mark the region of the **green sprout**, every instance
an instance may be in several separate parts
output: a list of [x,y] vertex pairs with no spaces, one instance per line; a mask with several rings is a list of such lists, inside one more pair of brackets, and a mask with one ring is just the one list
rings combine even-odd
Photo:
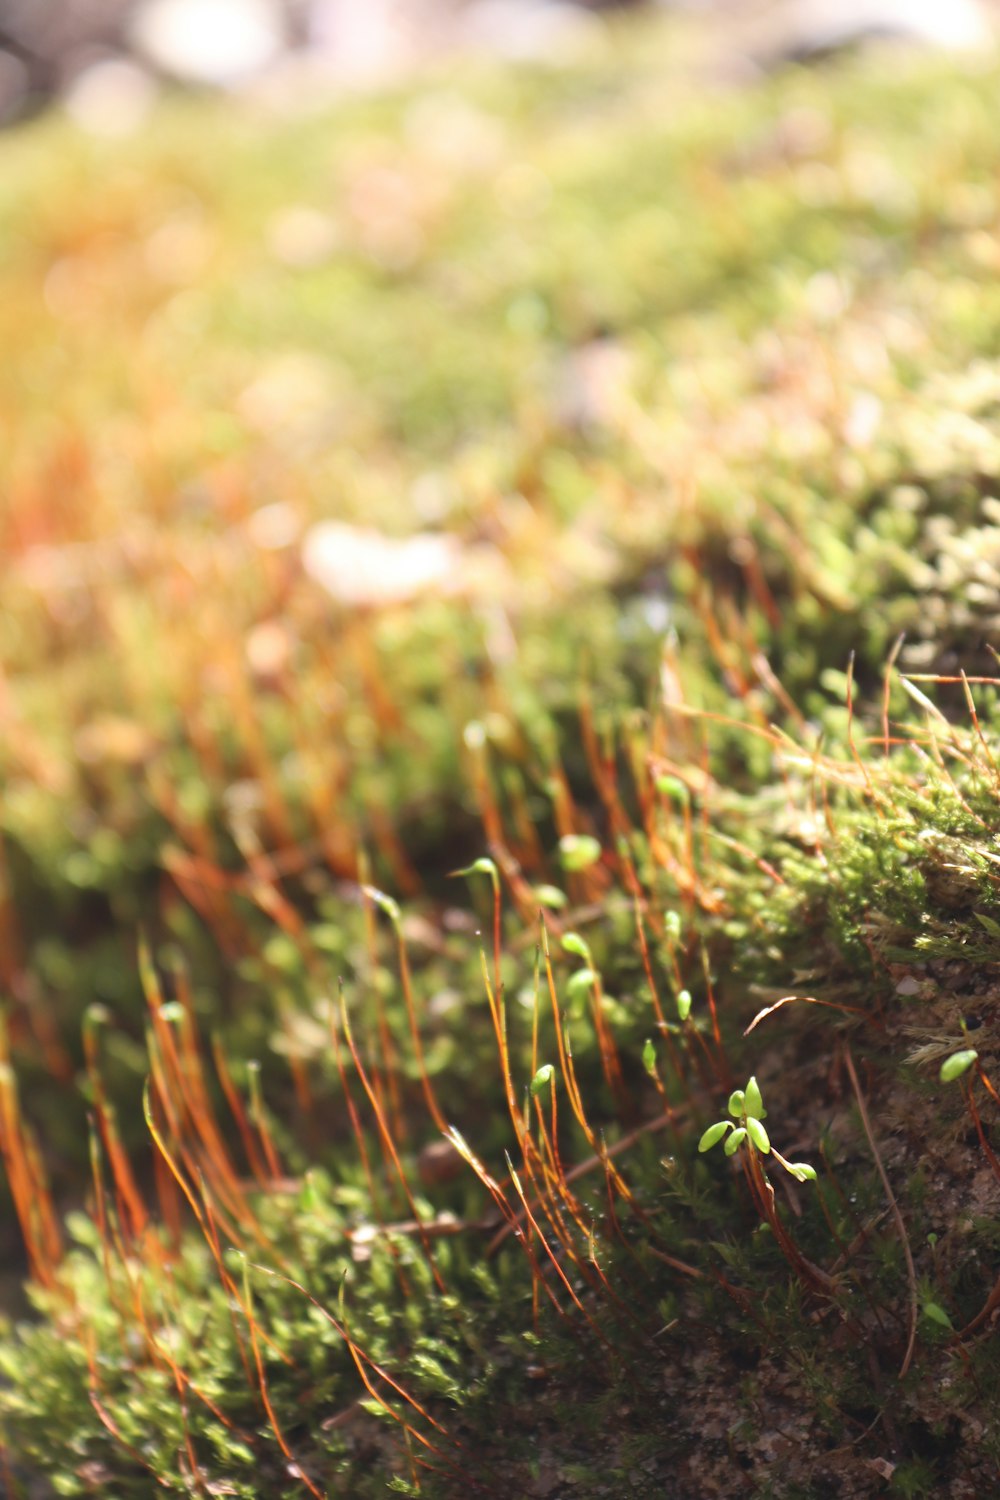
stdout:
[[923,1317],[952,1332],[954,1331],[954,1326],[947,1312],[938,1304],[932,1301],[924,1301],[922,1308]]
[[762,1122],[767,1114],[756,1078],[751,1076],[745,1089],[735,1089],[728,1100],[728,1109],[731,1119],[723,1119],[708,1127],[699,1141],[698,1151],[705,1153],[725,1138],[724,1150],[727,1156],[733,1156],[746,1143],[762,1155],[771,1155],[798,1181],[816,1180],[816,1170],[807,1163],[793,1163],[788,1161],[772,1146],[767,1132]]

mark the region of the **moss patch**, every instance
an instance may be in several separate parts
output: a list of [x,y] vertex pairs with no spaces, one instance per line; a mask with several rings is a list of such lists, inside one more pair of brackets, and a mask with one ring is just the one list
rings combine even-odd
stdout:
[[[13,1479],[68,1495],[498,1493],[546,1496],[983,1496],[995,1480],[996,1012],[999,936],[995,638],[1000,596],[996,70],[873,60],[709,94],[696,28],[622,29],[608,55],[560,69],[493,70],[274,120],[248,108],[175,101],[131,142],[95,145],[53,118],[8,138],[0,245],[4,343],[20,355],[0,372],[0,426],[11,458],[3,534],[0,976],[7,999],[0,1087],[0,1139],[36,1315],[4,1330],[0,1405]],[[770,1145],[819,1177],[799,1183],[753,1133],[729,1156],[696,1145],[751,1074],[760,1081]],[[452,559],[433,588],[387,583],[415,532]],[[382,549],[372,577],[316,564],[318,527],[334,519],[341,545]],[[941,1063],[971,1049],[969,1070],[944,1084]]]

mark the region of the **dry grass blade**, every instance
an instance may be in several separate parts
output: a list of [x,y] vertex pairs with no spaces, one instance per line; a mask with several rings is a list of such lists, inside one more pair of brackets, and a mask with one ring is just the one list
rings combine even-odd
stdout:
[[758,1012],[742,1034],[747,1037],[765,1019],[781,1008],[791,1003],[802,1003],[823,1006],[848,1014],[860,1015],[865,1013],[857,1008],[808,996],[789,995],[785,996]]
[[910,1367],[915,1349],[918,1305],[916,1272],[905,1226],[877,1147],[849,1045],[844,1043],[844,1058],[858,1105],[861,1121],[881,1180],[886,1193],[905,1256],[909,1286],[910,1304],[910,1320],[907,1346],[899,1374],[900,1379],[904,1378]]

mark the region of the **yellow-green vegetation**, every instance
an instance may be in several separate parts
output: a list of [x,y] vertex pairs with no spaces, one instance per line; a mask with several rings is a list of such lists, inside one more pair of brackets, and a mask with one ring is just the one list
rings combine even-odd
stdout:
[[440,75],[393,95],[321,107],[173,101],[130,141],[95,144],[53,117],[9,135],[0,146],[0,432],[4,461],[0,732],[0,1143],[32,1309],[10,1306],[0,1349],[0,1412],[10,1495],[482,1495],[656,1497],[984,1496],[996,1492],[1000,1446],[996,1014],[1000,952],[1000,276],[999,68],[879,57],[734,88],[683,29],[624,30],[603,54],[562,67]]

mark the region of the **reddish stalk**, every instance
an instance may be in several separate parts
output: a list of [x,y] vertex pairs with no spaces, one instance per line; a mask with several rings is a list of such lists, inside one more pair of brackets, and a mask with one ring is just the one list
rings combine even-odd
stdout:
[[980,1116],[974,1100],[971,1082],[963,1091],[969,1113],[975,1127],[980,1144],[988,1160],[995,1177],[1000,1181],[1000,1162],[990,1145],[983,1128]]
[[[522,1211],[516,1214],[508,1203],[500,1186],[489,1173],[458,1131],[453,1128],[448,1131],[448,1138],[487,1190],[505,1221],[507,1234],[512,1232],[523,1248],[528,1259],[535,1287],[541,1287],[559,1316],[565,1319],[567,1314],[552,1289],[539,1263],[531,1238],[525,1235],[520,1223],[528,1216]],[[490,1256],[499,1245],[496,1237],[487,1248],[486,1255]]]
[[[180,1393],[189,1390],[224,1427],[250,1446],[253,1446],[253,1436],[235,1423],[222,1409],[177,1362],[166,1347],[158,1342],[151,1330],[147,1329],[147,1335],[152,1345],[171,1370]],[[169,1276],[164,1281],[171,1287],[172,1311],[178,1323],[181,1318],[181,1309],[178,1303],[176,1290]],[[193,1469],[197,1472],[194,1456],[190,1454]]]
[[63,1254],[56,1215],[42,1167],[40,1155],[33,1147],[28,1129],[21,1115],[14,1076],[8,1061],[4,1060],[0,1065],[0,1151],[26,1250],[32,1278],[41,1286],[51,1290],[57,1285],[56,1269]]
[[260,1187],[264,1187],[269,1179],[251,1129],[243,1103],[237,1091],[223,1051],[220,1036],[216,1032],[211,1040],[214,1065],[229,1108],[237,1127],[250,1171]]
[[784,1256],[806,1285],[813,1289],[829,1294],[835,1291],[836,1285],[832,1277],[803,1256],[783,1222],[776,1208],[773,1189],[763,1170],[757,1151],[748,1144],[743,1153],[743,1167],[757,1210],[770,1227]]
[[[457,1468],[444,1450],[424,1435],[396,1411],[376,1387],[368,1373],[369,1369],[386,1384],[442,1437],[450,1437],[442,1425],[382,1366],[370,1357],[352,1337],[346,1324],[337,1319],[300,1283],[265,1266],[248,1263],[250,1267],[262,1274],[281,1281],[300,1293],[324,1318],[337,1333],[347,1348],[368,1394],[391,1418],[402,1426],[407,1434],[428,1450],[444,1460],[455,1474],[479,1488],[474,1478]],[[449,1439],[457,1448],[462,1446],[454,1439]]]
[[126,1324],[125,1311],[119,1300],[111,1269],[111,1248],[102,1171],[100,1161],[98,1135],[92,1118],[89,1122],[89,1148],[91,1172],[95,1195],[95,1208],[102,1263],[110,1303],[118,1318],[124,1348]]
[[601,1342],[607,1344],[607,1341],[594,1321],[587,1312],[535,1218],[523,1189],[519,1178],[508,1155],[507,1160],[510,1179],[522,1204],[523,1213],[546,1253],[560,1281],[569,1295],[574,1305],[583,1316],[588,1325]]
[[571,1049],[568,1036],[564,1031],[548,946],[546,926],[542,917],[542,944],[548,988],[555,1022],[556,1038],[561,1070],[572,1111],[594,1153],[598,1150],[595,1134],[587,1119],[573,1066]]
[[[242,1330],[236,1315],[236,1307],[242,1308],[240,1294],[234,1279],[225,1264],[222,1247],[209,1198],[203,1182],[201,1188],[207,1230],[206,1238],[222,1284],[227,1293],[226,1305],[230,1323],[248,1386],[253,1386],[253,1377]],[[289,1363],[288,1357],[282,1356]]]
[[[334,1008],[331,1000],[328,1009],[328,1029],[337,1070],[349,1116],[353,1135],[357,1144],[368,1191],[372,1214],[380,1228],[385,1227],[380,1205],[380,1194],[377,1190],[363,1128],[352,1093],[349,1087],[340,1041],[337,1031]],[[401,1266],[396,1249],[392,1246],[392,1254],[397,1263],[397,1273],[405,1295],[409,1295],[409,1282]]]
[[[352,1035],[347,1009],[341,992],[341,1017],[345,1037],[357,1072],[373,1110],[383,1147],[394,1168],[414,1221],[423,1224],[382,1108],[365,1070]],[[428,1235],[422,1226],[420,1238],[438,1290],[444,1292],[446,1288],[435,1260]]]
[[443,1135],[447,1129],[447,1123],[438,1103],[428,1070],[416,1014],[416,1008],[405,942],[397,908],[371,886],[363,888],[366,898],[381,906],[390,917],[396,938],[401,983],[410,1034],[413,1042],[425,1103],[436,1126]]
[[134,1445],[128,1442],[104,1405],[101,1397],[94,1335],[91,1329],[81,1328],[81,1338],[85,1347],[90,1381],[88,1392],[90,1403],[99,1420],[114,1440],[129,1456],[134,1462],[149,1473],[157,1485],[164,1489],[171,1489],[172,1485],[158,1474],[153,1466]]
[[[688,1106],[682,1106],[675,1110],[670,1110],[634,1129],[610,1146],[604,1146],[602,1151],[597,1153],[563,1172],[561,1180],[564,1187],[595,1170],[627,1150],[645,1135],[674,1124],[679,1116],[687,1112]],[[509,1224],[500,1228],[487,1248],[487,1257],[493,1256],[516,1225]],[[518,1223],[522,1216],[518,1215],[514,1217]]]
[[281,1179],[284,1173],[268,1126],[260,1084],[260,1064],[251,1058],[247,1065],[248,1086],[250,1097],[250,1118],[258,1137],[272,1181]]
[[257,1333],[257,1323],[254,1315],[249,1273],[250,1263],[244,1258],[243,1270],[244,1311],[247,1319],[253,1356],[262,1400],[270,1425],[282,1453],[290,1465],[295,1476],[300,1479],[315,1500],[327,1500],[298,1463],[286,1441],[271,1400]]
[[[376,977],[379,966],[375,903],[370,900],[362,900],[362,915],[368,964],[368,982],[375,999],[376,1025],[383,1068],[372,1067],[371,1073],[373,1086],[381,1104],[391,1116],[394,1138],[401,1141],[405,1139],[405,1125],[400,1094],[396,1049],[388,1023],[383,993]],[[362,894],[370,883],[370,867],[367,855],[363,849],[358,854],[359,888]],[[386,1092],[389,1101],[386,1107]]]

